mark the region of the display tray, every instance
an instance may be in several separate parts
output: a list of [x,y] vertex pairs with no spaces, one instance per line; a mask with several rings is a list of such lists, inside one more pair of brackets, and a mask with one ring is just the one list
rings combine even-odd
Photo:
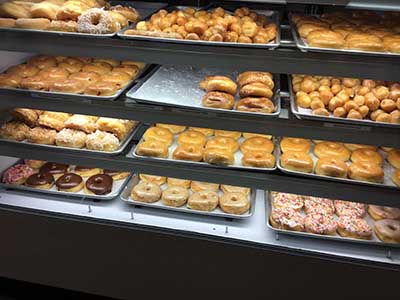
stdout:
[[[277,161],[277,165],[278,169],[287,174],[305,177],[308,177],[321,179],[340,182],[345,182],[355,184],[378,186],[396,189],[399,188],[392,182],[391,178],[394,172],[395,172],[395,168],[390,165],[386,159],[387,155],[383,150],[378,150],[379,154],[384,158],[382,168],[384,172],[384,179],[383,183],[379,183],[357,180],[352,179],[348,178],[342,178],[323,175],[312,173],[307,173],[296,171],[290,170],[283,167],[280,160],[281,154],[281,150],[279,144],[275,147],[278,148],[279,155],[279,159]],[[314,170],[318,159],[314,154],[314,148],[315,144],[311,141],[312,145],[309,153],[314,163]],[[350,167],[351,164],[350,160],[345,163]]]
[[296,100],[296,96],[293,90],[291,76],[288,76],[288,82],[290,98],[290,103],[291,111],[298,119],[302,119],[315,120],[326,122],[337,122],[345,124],[358,125],[365,125],[377,127],[381,127],[400,128],[400,124],[394,124],[390,123],[378,122],[372,120],[366,119],[361,120],[344,118],[336,117],[330,111],[330,117],[326,116],[316,115],[313,114],[311,109],[302,108],[298,106]]
[[[139,176],[136,174],[132,176],[132,177],[120,196],[121,200],[131,205],[140,206],[173,211],[193,214],[210,216],[226,218],[235,219],[244,219],[252,216],[254,212],[255,206],[255,202],[256,190],[251,189],[250,196],[250,207],[249,211],[241,215],[235,214],[225,213],[218,207],[214,210],[210,212],[190,209],[185,206],[179,207],[173,207],[164,205],[161,200],[154,203],[148,203],[132,200],[130,196],[132,188],[137,185],[140,181]],[[164,190],[167,188],[167,184],[163,184],[160,189]],[[224,193],[219,189],[219,196]],[[190,189],[188,193],[191,193]]]
[[[178,107],[189,107],[201,110],[215,112],[221,112],[244,115],[259,115],[265,117],[278,117],[281,111],[280,90],[280,79],[278,75],[274,75],[274,81],[275,85],[273,90],[274,94],[271,100],[274,104],[276,108],[275,112],[270,114],[262,113],[246,112],[234,110],[223,109],[206,107],[202,105],[202,99],[206,92],[199,87],[199,83],[207,76],[227,76],[235,81],[240,72],[238,71],[231,71],[215,68],[199,68],[188,66],[168,66],[164,65],[155,68],[145,76],[142,81],[137,84],[127,93],[127,97],[131,98],[140,103],[163,105]],[[235,102],[240,99],[239,91],[235,97]]]
[[[141,40],[146,40],[158,42],[168,42],[184,44],[206,45],[213,46],[243,47],[250,48],[257,48],[274,49],[280,46],[281,35],[280,30],[279,14],[277,11],[265,10],[254,9],[250,8],[251,10],[263,15],[267,16],[271,22],[277,26],[277,35],[274,41],[265,44],[245,43],[219,42],[213,41],[191,40],[168,38],[153,37],[149,36],[135,35],[126,35],[125,31],[129,29],[133,29],[136,25],[135,23],[129,27],[122,30],[117,33],[118,36],[124,39]],[[193,6],[170,6],[165,8],[168,12],[172,12],[174,10],[179,10]],[[205,9],[209,9],[216,8],[213,6],[212,8],[208,7],[192,7],[198,10]],[[150,15],[148,18],[142,18],[143,21],[147,21],[150,19]],[[226,11],[232,11],[229,9],[222,6]]]
[[[49,194],[61,196],[67,196],[77,198],[85,198],[101,200],[110,200],[116,198],[121,192],[129,180],[132,174],[131,173],[128,177],[117,181],[114,180],[112,190],[109,194],[105,195],[100,195],[86,194],[83,189],[78,192],[72,192],[58,191],[55,185],[50,189],[46,190],[37,188],[33,188],[28,186],[22,185],[16,185],[10,184],[0,183],[0,188],[33,192],[38,193]],[[24,163],[22,159],[17,162],[0,171],[2,179],[4,171],[17,164]],[[75,166],[70,165],[71,171],[74,170]],[[88,178],[83,178],[84,184]]]
[[[367,211],[366,214],[363,218],[368,224],[371,228],[373,232],[372,235],[372,239],[368,240],[359,239],[347,237],[343,237],[337,233],[334,235],[326,235],[310,233],[306,232],[294,231],[283,229],[276,228],[271,225],[270,221],[270,217],[272,210],[272,206],[273,196],[271,192],[266,191],[265,197],[266,203],[266,208],[267,224],[268,228],[274,231],[282,234],[302,237],[307,238],[313,238],[327,240],[332,240],[351,243],[355,243],[371,245],[376,245],[388,247],[400,247],[400,243],[386,243],[380,240],[376,235],[374,231],[374,225],[375,221],[371,218]],[[302,215],[305,216],[305,212],[302,209]],[[333,215],[336,217],[336,221],[338,219],[337,215]]]
[[[382,52],[372,51],[368,51],[352,49],[339,49],[329,48],[315,47],[309,46],[305,40],[301,38],[297,30],[296,26],[292,20],[289,14],[289,21],[291,29],[291,32],[297,47],[304,52],[318,52],[338,54],[344,54],[363,55],[367,55],[391,57],[399,57],[400,53]],[[319,15],[309,15],[314,16],[319,17]]]

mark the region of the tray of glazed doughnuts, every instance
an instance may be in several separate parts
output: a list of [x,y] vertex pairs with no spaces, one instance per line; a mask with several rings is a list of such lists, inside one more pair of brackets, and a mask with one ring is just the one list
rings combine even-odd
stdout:
[[154,160],[158,161],[162,160],[179,163],[205,166],[211,165],[224,168],[245,169],[263,171],[272,171],[276,170],[276,154],[275,140],[272,136],[259,134],[247,133],[199,128],[165,124],[157,124],[155,126],[148,128],[129,156],[146,160]]
[[346,144],[335,142],[323,141],[315,140],[311,141],[307,139],[283,137],[280,141],[280,157],[278,163],[278,168],[285,173],[295,175],[318,178],[328,180],[338,181],[368,185],[376,185],[391,188],[400,188],[400,149],[384,148],[378,148],[374,146],[354,144]]
[[309,119],[313,120],[337,122],[352,124],[362,124],[383,127],[400,127],[400,82],[389,82],[373,80],[349,78],[337,78],[330,76],[322,76],[292,75],[289,84],[291,111],[294,115],[300,119]]
[[268,10],[250,9],[245,7],[234,9],[220,7],[212,8],[206,7],[170,6],[135,24],[129,29],[119,31],[118,36],[124,39],[148,40],[189,44],[208,45],[221,45],[235,47],[247,47],[273,49],[277,48],[280,44],[279,12]]
[[289,18],[292,34],[299,49],[303,51],[309,51],[335,53],[362,54],[366,55],[389,56],[400,56],[400,25],[398,12],[391,12],[379,13],[372,11],[366,11],[350,10],[344,11],[329,12],[322,15],[311,15],[291,14]]
[[141,206],[187,213],[227,218],[242,219],[252,216],[255,208],[255,197],[256,191],[249,188],[195,181],[142,174],[139,175],[135,174],[125,188],[120,197],[125,202],[132,205]]
[[[164,65],[154,69],[140,82],[133,87],[127,94],[128,97],[134,99],[139,102],[178,107],[190,107],[207,111],[219,112],[220,111],[229,111],[236,114],[259,114],[266,117],[278,117],[281,111],[279,85],[280,84],[279,77],[267,72],[247,72],[229,71],[216,68],[199,68],[187,66],[176,66]],[[164,92],[159,93],[160,89]]]
[[2,188],[59,195],[74,197],[104,200],[110,200],[118,196],[128,181],[131,175],[131,172],[123,172],[111,170],[105,170],[98,168],[93,168],[48,162],[37,160],[20,160],[1,172],[1,181],[0,185]]
[[128,61],[119,61],[111,59],[96,59],[80,57],[72,57],[39,55],[30,57],[27,61],[17,65],[9,67],[0,74],[0,89],[16,91],[36,97],[46,98],[75,99],[114,100],[118,97],[133,84],[138,81],[139,77],[151,67],[142,62]]
[[11,111],[11,121],[8,115],[6,121],[0,127],[0,140],[15,143],[24,143],[43,148],[60,149],[64,149],[70,151],[76,151],[99,155],[116,155],[121,153],[131,141],[138,127],[139,123],[135,121],[102,117],[47,111],[43,111],[30,109],[18,108]]
[[362,203],[351,202],[340,200],[333,200],[322,198],[275,192],[266,192],[267,212],[267,226],[272,230],[284,234],[298,236],[357,243],[399,247],[400,245],[400,209],[374,205],[366,205]]

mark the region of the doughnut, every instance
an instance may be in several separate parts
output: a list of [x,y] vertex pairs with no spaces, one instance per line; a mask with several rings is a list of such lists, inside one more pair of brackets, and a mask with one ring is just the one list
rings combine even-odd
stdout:
[[83,93],[87,95],[100,96],[110,96],[115,95],[119,88],[116,84],[109,82],[98,81],[92,83],[87,86]]
[[369,205],[368,208],[368,212],[371,217],[375,220],[390,219],[400,220],[400,209],[398,208],[383,206],[373,205]]
[[299,231],[304,231],[304,218],[300,212],[288,207],[283,208],[273,208],[269,218],[270,223],[273,227],[286,230]]
[[336,235],[337,223],[333,216],[333,215],[315,212],[306,215],[304,222],[305,227],[305,231],[310,233],[328,235]]
[[394,168],[399,169],[400,169],[400,149],[391,149],[393,150],[389,151],[387,159],[388,161]]
[[225,193],[242,193],[247,196],[250,195],[251,190],[249,189],[251,188],[237,186],[227,185],[221,184],[221,190]]
[[358,163],[353,163],[350,165],[348,175],[350,179],[365,181],[378,183],[382,183],[384,179],[384,172],[382,168],[378,165],[373,163],[365,162],[356,162]]
[[38,126],[29,130],[26,135],[26,138],[29,142],[37,144],[54,145],[57,132],[56,130],[46,128]]
[[247,166],[259,168],[274,168],[275,166],[276,160],[274,155],[265,151],[247,151],[243,153],[242,159],[241,161],[243,166]]
[[384,164],[383,163],[383,158],[377,151],[366,148],[360,148],[362,149],[357,149],[352,152],[351,157],[351,161],[355,163],[360,162],[374,163],[380,165]]
[[118,138],[114,135],[110,133],[99,130],[94,131],[96,132],[87,135],[86,140],[86,148],[89,149],[110,152],[114,151],[119,148],[120,144]]
[[46,111],[39,115],[38,124],[40,125],[54,129],[59,131],[65,128],[64,122],[69,118],[70,118],[70,114],[66,113],[63,113]]
[[41,172],[30,175],[26,180],[25,185],[29,187],[47,190],[51,188],[54,184],[54,177],[50,173],[46,173]]
[[12,18],[0,18],[0,28],[5,27],[9,27],[7,28],[14,27],[16,26],[16,20]]
[[253,137],[263,137],[268,139],[272,139],[272,137],[273,136],[269,135],[254,133],[245,133],[244,131],[243,136],[246,139]]
[[151,182],[140,181],[132,190],[131,193],[131,198],[135,201],[143,202],[148,203],[153,203],[159,201],[161,197],[162,193],[162,191],[159,185],[155,183]]
[[203,158],[204,162],[211,164],[222,165],[226,166],[229,165],[233,165],[235,162],[235,158],[233,152],[230,151],[226,149],[211,148],[207,148],[203,153]]
[[83,66],[83,63],[77,59],[73,58],[67,58],[60,63],[58,65],[59,68],[64,69],[70,73],[77,73],[81,71]]
[[243,98],[238,101],[236,106],[236,110],[241,111],[256,113],[263,113],[270,114],[274,112],[275,112],[275,106],[271,100],[269,98],[263,97],[258,98],[254,97],[245,97],[247,98]]
[[347,178],[348,171],[348,167],[346,163],[341,160],[336,158],[337,157],[323,157],[318,160],[315,169],[315,173],[321,175],[335,177],[343,178]]
[[22,78],[16,74],[0,74],[0,87],[3,88],[19,88]]
[[22,78],[25,78],[34,76],[39,73],[40,69],[37,67],[32,65],[24,64],[20,64],[22,65],[13,66],[6,70],[6,74],[15,75],[16,75]]
[[272,141],[268,139],[261,137],[253,137],[247,139],[241,144],[240,149],[243,153],[255,151],[264,151],[271,154],[274,149],[274,145]]
[[136,150],[136,154],[140,156],[146,156],[162,158],[167,158],[169,154],[168,145],[163,142],[158,141],[154,140],[149,140],[151,141],[141,141],[137,146]]
[[162,192],[162,194],[161,198],[164,205],[175,207],[180,207],[186,204],[187,201],[189,197],[189,192],[186,188],[178,186],[170,186]]
[[2,1],[0,8],[1,14],[2,16],[6,16],[6,17],[18,19],[19,18],[27,18],[31,17],[31,13],[30,10],[33,3],[24,2],[20,1],[8,1],[6,2]]
[[97,8],[93,8],[88,10],[78,17],[78,27],[77,25],[78,32],[84,33],[97,34],[105,34],[114,32],[120,29],[119,24],[115,21],[111,15],[102,9]]
[[75,21],[69,20],[71,21],[52,20],[49,26],[46,30],[51,31],[71,32],[77,32],[77,22]]
[[236,140],[237,140],[241,137],[242,133],[241,132],[231,131],[219,130],[215,130],[214,132],[215,136],[228,137],[230,137]]
[[108,10],[117,12],[121,14],[131,22],[135,22],[139,20],[140,16],[138,12],[132,7],[123,6],[119,5],[115,5],[117,6],[113,6]]
[[94,62],[86,64],[82,68],[82,72],[92,72],[96,73],[101,76],[104,74],[106,74],[112,70],[112,66],[110,64],[103,62],[92,63]]
[[208,92],[216,91],[223,92],[227,93],[233,96],[236,94],[237,90],[237,86],[235,82],[231,79],[229,77],[223,76],[207,76],[199,84],[200,88]]
[[107,11],[108,14],[110,14],[114,21],[118,23],[120,28],[121,28],[125,27],[129,25],[129,22],[127,18],[126,18],[121,14],[117,12],[113,11]]
[[50,20],[43,18],[20,18],[16,20],[15,27],[18,28],[28,29],[45,30],[49,28],[50,24]]
[[240,88],[240,95],[242,98],[249,97],[262,97],[271,98],[273,95],[273,91],[263,83],[259,83],[254,83],[248,84]]
[[15,108],[11,113],[12,116],[15,120],[23,122],[29,126],[33,126],[37,125],[38,119],[39,118],[38,114],[35,110],[29,109],[19,108]]
[[40,167],[42,167],[46,162],[47,161],[36,160],[26,159],[25,158],[24,163],[27,165],[31,168],[36,169],[40,169]]
[[334,200],[334,205],[336,213],[338,216],[347,215],[353,216],[355,217],[362,218],[365,216],[366,212],[365,204],[361,203],[345,201],[341,200]]
[[314,163],[310,155],[304,152],[298,152],[288,151],[290,152],[285,152],[281,155],[280,160],[282,167],[289,170],[306,173],[312,173],[314,167]]
[[111,176],[104,174],[97,174],[88,178],[85,184],[85,193],[91,195],[105,195],[109,194],[112,190],[113,186],[113,179]]
[[261,83],[267,86],[272,90],[274,87],[274,83],[272,74],[267,72],[258,72],[249,71],[238,74],[237,81],[240,87],[242,87],[248,84],[256,83]]
[[380,220],[376,222],[375,223],[374,231],[379,239],[386,243],[400,243],[400,221],[396,220],[387,219],[383,220]]
[[304,209],[307,215],[308,214],[315,213],[332,214],[335,212],[335,208],[332,200],[323,198],[315,197],[306,197],[304,201]]
[[158,127],[170,130],[172,134],[178,134],[186,130],[186,126],[184,126],[168,124],[157,123],[156,126],[157,127]]
[[131,65],[120,65],[122,66],[115,67],[114,66],[113,71],[126,73],[127,74],[131,77],[129,78],[132,79],[136,78],[137,74],[139,73],[139,69],[137,66]]
[[86,133],[90,133],[94,132],[97,128],[96,122],[98,119],[98,117],[84,115],[74,114],[74,115],[67,119],[64,123],[65,127],[71,129],[79,130],[84,132]]
[[85,72],[81,71],[83,72],[79,72],[71,74],[69,78],[71,80],[76,80],[80,81],[84,83],[86,87],[90,85],[92,83],[99,81],[101,77],[100,76],[100,75],[94,72]]
[[52,175],[56,180],[64,174],[67,173],[69,169],[69,165],[65,164],[61,164],[57,163],[48,162],[46,163],[38,170],[42,173],[48,173]]
[[82,166],[76,166],[74,172],[79,175],[86,178],[86,177],[90,177],[94,175],[101,174],[101,169],[99,168],[93,168]]
[[35,171],[29,166],[25,164],[17,164],[7,169],[2,175],[2,183],[6,184],[23,185],[26,181],[28,177],[35,173]]
[[139,177],[142,181],[146,182],[150,182],[155,183],[161,186],[162,185],[166,182],[167,178],[163,176],[152,175],[146,174],[140,174]]
[[368,240],[372,238],[372,230],[368,224],[364,219],[355,217],[350,215],[344,215],[339,217],[338,222],[338,226],[337,231],[341,236],[351,238]]
[[135,66],[141,70],[142,69],[146,66],[146,63],[142,62],[130,61],[121,61],[121,66]]
[[29,58],[27,62],[28,65],[36,67],[41,70],[46,69],[57,66],[57,61],[55,57],[51,56],[41,55],[37,55],[39,56],[34,56]]
[[219,205],[222,210],[226,213],[239,215],[243,214],[249,210],[250,208],[250,201],[246,195],[240,192],[227,192],[229,193],[225,193],[220,197],[219,201]]
[[0,135],[1,137],[6,139],[18,141],[22,141],[26,139],[31,129],[24,123],[16,121],[11,121],[4,124],[0,127]]
[[219,188],[219,184],[204,182],[196,181],[192,181],[190,186],[192,191],[194,192],[205,191],[203,190],[208,190],[212,191],[217,192]]
[[393,183],[395,183],[399,188],[400,186],[400,170],[395,170],[397,171],[393,172],[392,179]]
[[310,140],[299,138],[282,137],[280,144],[281,150],[283,152],[293,151],[308,152],[311,148],[311,144]]
[[112,71],[102,76],[101,80],[104,82],[107,82],[116,84],[119,89],[123,87],[128,84],[131,80],[131,76],[126,73],[127,72],[116,71]]
[[113,67],[116,67],[120,65],[120,62],[116,60],[112,59],[98,58],[96,59],[94,59],[93,62],[95,64],[100,63],[104,63],[109,65]]
[[198,131],[189,130],[180,134],[177,141],[178,143],[178,145],[187,144],[197,145],[201,147],[203,147],[206,143],[206,136]]
[[190,180],[174,178],[170,177],[168,177],[167,180],[168,186],[178,186],[183,187],[188,189],[190,187],[191,183],[191,181]]
[[112,177],[114,181],[122,180],[123,179],[127,178],[130,174],[130,172],[124,172],[112,170],[106,169],[101,173],[108,175]]
[[167,145],[167,146],[171,145],[174,137],[170,130],[164,128],[158,127],[151,127],[146,130],[146,131],[143,136],[146,142],[147,141],[154,141],[161,142]]
[[233,109],[235,100],[233,96],[227,93],[223,92],[211,91],[213,92],[208,92],[203,96],[202,100],[202,104],[204,107],[208,107],[215,108],[232,110]]
[[57,179],[55,183],[56,186],[59,191],[70,192],[78,192],[83,189],[84,185],[84,183],[82,177],[76,174],[72,173],[66,173]]
[[84,131],[77,130],[65,128],[58,132],[55,138],[55,144],[58,146],[63,147],[67,147],[80,149],[85,147],[86,143],[87,135]]
[[213,135],[214,134],[214,130],[213,129],[205,128],[193,127],[189,127],[189,130],[192,131],[197,131],[203,134],[207,137],[209,137]]
[[350,150],[350,151],[354,151],[358,149],[368,149],[375,150],[376,152],[377,148],[378,147],[370,145],[354,144],[345,143],[344,146]]
[[215,149],[226,150],[232,152],[236,152],[239,148],[239,143],[234,139],[230,137],[216,136],[208,141],[205,148],[208,149]]
[[189,198],[187,203],[187,207],[190,209],[204,211],[212,211],[218,206],[219,202],[219,198],[218,194],[214,191],[210,190],[202,190],[192,194]]
[[178,145],[173,152],[172,156],[174,160],[179,160],[192,161],[199,162],[203,160],[203,155],[204,151],[202,146],[194,144],[181,144],[183,145]]
[[304,201],[302,197],[299,195],[287,193],[276,192],[272,192],[272,199],[273,207],[276,208],[283,208],[287,207],[293,209],[300,212],[304,205]]
[[25,78],[22,79],[20,84],[21,88],[30,90],[43,91],[48,91],[50,86],[50,81],[43,79],[41,76],[37,75],[36,75],[31,77]]
[[346,148],[343,144],[334,142],[323,142],[317,144],[314,149],[314,153],[318,158],[329,157],[334,157],[343,161],[345,161],[349,160],[351,152]]

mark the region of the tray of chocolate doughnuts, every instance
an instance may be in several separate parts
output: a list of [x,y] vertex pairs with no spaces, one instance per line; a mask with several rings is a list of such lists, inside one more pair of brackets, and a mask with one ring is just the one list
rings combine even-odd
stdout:
[[103,200],[110,200],[116,198],[121,192],[131,176],[131,172],[126,172],[87,167],[47,162],[36,160],[20,160],[1,171],[1,180],[0,187],[7,189],[26,191],[66,196],[84,199],[85,198]]
[[350,78],[334,78],[330,76],[321,76],[289,75],[288,80],[291,112],[299,119],[303,119],[316,120],[326,122],[339,122],[344,124],[365,125],[380,127],[390,127],[400,128],[400,83],[386,83],[382,81],[356,79]]
[[272,136],[259,134],[237,132],[190,127],[188,129],[184,126],[164,124],[156,124],[155,126],[148,128],[137,145],[129,152],[128,157],[132,157],[144,160],[167,161],[177,163],[204,166],[212,166],[224,168],[254,170],[268,172],[276,170],[276,160],[277,148],[275,145],[275,140]]
[[305,177],[310,177],[333,181],[344,182],[366,185],[383,186],[389,188],[400,188],[400,149],[380,148],[368,145],[350,144],[315,140],[311,141],[306,139],[285,137],[280,140],[279,157],[277,164],[279,169],[285,173]]
[[400,247],[400,209],[360,203],[306,196],[284,193],[266,191],[265,195],[266,203],[267,227],[278,233],[309,238],[313,238],[365,244],[370,244],[388,247]]
[[252,216],[254,212],[256,191],[249,188],[202,182],[173,178],[143,174],[138,175],[134,174],[120,196],[121,200],[130,205],[140,206],[186,213],[226,218],[235,219],[244,219]]
[[167,7],[133,25],[129,29],[124,29],[118,32],[118,36],[124,39],[141,40],[148,40],[160,42],[169,42],[186,44],[209,45],[214,46],[219,45],[233,47],[240,47],[274,49],[280,46],[280,20],[278,11],[255,9],[250,9],[246,7],[237,8],[236,10],[226,6],[219,6],[211,5],[206,7],[172,6]]
[[[311,51],[329,53],[335,53],[397,57],[400,55],[400,26],[397,20],[398,16],[390,12],[382,14],[371,11],[355,11],[345,11],[329,12],[322,15],[310,15],[290,14],[289,19],[292,35],[298,48],[304,52]],[[375,23],[370,23],[372,18]]]
[[[127,97],[134,99],[136,102],[177,107],[189,107],[201,110],[215,112],[229,112],[233,114],[257,114],[266,117],[278,117],[281,111],[280,92],[280,77],[267,72],[248,72],[230,71],[218,68],[200,68],[188,66],[180,66],[164,65],[155,68],[150,72],[143,79],[127,92]],[[159,93],[160,89],[164,92]]]

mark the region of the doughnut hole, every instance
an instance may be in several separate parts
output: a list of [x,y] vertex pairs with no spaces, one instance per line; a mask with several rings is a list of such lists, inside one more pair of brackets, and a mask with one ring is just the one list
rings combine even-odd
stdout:
[[365,103],[365,97],[360,95],[356,95],[353,99],[354,102],[359,106],[363,106]]
[[364,105],[363,105],[359,107],[358,110],[364,119],[368,114],[369,112],[369,110],[368,106]]
[[310,108],[311,104],[311,98],[306,94],[299,94],[301,95],[297,96],[297,100],[296,100],[298,105],[303,108]]
[[342,85],[338,84],[333,84],[331,87],[331,89],[332,93],[336,95],[337,94],[342,90]]
[[325,106],[321,99],[317,98],[319,99],[313,99],[311,102],[310,107],[313,111],[314,110],[321,108],[325,108]]
[[373,80],[363,80],[362,82],[362,86],[371,89],[376,87],[376,82]]
[[365,105],[368,106],[371,111],[375,111],[375,110],[379,109],[380,105],[380,101],[377,98],[373,96],[369,97],[365,96],[367,97],[365,101]]
[[306,79],[302,81],[301,86],[301,91],[308,93],[310,93],[316,90],[315,84],[314,83],[312,79]]
[[347,117],[349,119],[357,119],[361,120],[363,118],[360,112],[354,109],[353,109],[349,111]]
[[373,111],[370,115],[371,120],[376,121],[377,117],[381,114],[385,112],[384,111],[380,109]]
[[324,116],[328,116],[330,115],[328,111],[329,110],[327,110],[324,108],[320,108],[312,111],[314,113],[312,114]]
[[336,97],[334,97],[329,101],[328,106],[328,107],[330,111],[334,111],[337,107],[342,107],[344,104],[344,100],[340,98]]
[[376,121],[376,122],[391,123],[391,115],[387,113],[383,112],[377,116]]
[[388,98],[390,92],[388,88],[384,86],[378,86],[378,87],[372,90],[372,91],[376,97],[380,100],[382,100]]
[[357,95],[364,96],[371,91],[368,87],[360,86],[358,88],[357,86],[356,93]]
[[327,90],[320,91],[320,97],[322,101],[325,104],[323,105],[328,105],[330,100],[334,97],[334,94],[329,90],[331,89]]
[[301,91],[301,84],[300,83],[297,83],[293,84],[293,91],[296,93],[300,91]]
[[338,97],[344,100],[344,102],[346,102],[350,100],[350,96],[349,95],[345,90],[342,90],[335,96]]
[[338,107],[333,111],[333,115],[336,117],[346,117],[347,113],[346,109],[343,107]]
[[396,109],[397,108],[396,103],[396,102],[390,99],[385,99],[381,101],[380,105],[381,109],[388,113],[389,113]]
[[345,110],[349,112],[350,111],[354,109],[355,110],[356,110],[360,107],[359,106],[355,101],[349,100],[351,101],[347,101],[344,105],[345,106],[343,106]]
[[342,83],[345,87],[349,87],[350,88],[354,87],[358,85],[360,85],[360,83],[361,83],[359,79],[351,78],[344,78],[342,82]]
[[331,82],[330,79],[326,78],[324,78],[319,81],[320,85],[321,86],[325,86],[329,87],[331,86]]
[[394,89],[396,90],[391,90],[389,94],[389,97],[388,98],[393,100],[396,101],[398,99],[400,99],[400,89]]
[[396,103],[397,109],[399,109],[400,111],[400,98],[398,99],[397,99]]
[[341,85],[341,80],[338,78],[333,78],[331,81],[332,85]]
[[400,112],[399,110],[395,110],[390,113],[391,119],[391,123],[396,124],[400,124]]

